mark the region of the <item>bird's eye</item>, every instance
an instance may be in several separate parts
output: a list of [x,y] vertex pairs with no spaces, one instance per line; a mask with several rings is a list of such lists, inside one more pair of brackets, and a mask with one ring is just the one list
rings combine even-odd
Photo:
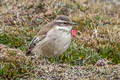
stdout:
[[64,24],[67,24],[67,22],[64,22]]

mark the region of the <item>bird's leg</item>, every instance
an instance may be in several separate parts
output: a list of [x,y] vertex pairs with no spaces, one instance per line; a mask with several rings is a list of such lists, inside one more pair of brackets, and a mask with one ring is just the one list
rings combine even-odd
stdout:
[[49,64],[48,58],[44,56],[43,55],[43,59],[45,63],[44,62],[45,65]]
[[59,60],[59,56],[56,56],[55,59],[55,63],[59,64],[60,63]]

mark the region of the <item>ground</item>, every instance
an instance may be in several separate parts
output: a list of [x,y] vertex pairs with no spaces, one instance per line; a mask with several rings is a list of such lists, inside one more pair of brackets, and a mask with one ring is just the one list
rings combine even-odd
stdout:
[[[120,1],[118,0],[82,0],[81,1],[77,0],[48,0],[50,1],[44,0],[19,0],[21,1],[13,0],[6,0],[4,1],[0,1],[0,57],[0,79],[3,80],[14,80],[12,79],[18,80],[22,79],[27,80],[25,79],[32,80],[68,80],[119,80],[120,78],[120,7]],[[31,61],[30,57],[26,56],[25,53],[28,46],[30,42],[44,24],[45,24],[56,18],[56,16],[61,15],[68,15],[71,19],[79,24],[78,27],[74,27],[73,29],[77,30],[77,36],[72,38],[72,42],[69,48],[64,54],[59,56],[60,57],[48,59],[49,63],[47,65],[42,58],[36,61]]]

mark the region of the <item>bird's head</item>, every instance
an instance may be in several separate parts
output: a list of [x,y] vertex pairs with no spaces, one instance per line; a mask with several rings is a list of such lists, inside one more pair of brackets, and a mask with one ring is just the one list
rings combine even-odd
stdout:
[[69,17],[62,15],[61,15],[57,17],[54,21],[55,24],[58,29],[61,29],[71,32],[73,26],[78,24],[74,22],[72,22],[72,21]]

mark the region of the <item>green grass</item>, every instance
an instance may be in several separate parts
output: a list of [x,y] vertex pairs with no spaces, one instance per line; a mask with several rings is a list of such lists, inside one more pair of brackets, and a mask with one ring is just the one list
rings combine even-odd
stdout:
[[[55,62],[66,63],[73,65],[81,65],[90,64],[94,64],[100,59],[105,58],[111,61],[112,61],[112,63],[116,64],[120,63],[120,52],[119,54],[120,47],[120,43],[116,41],[117,42],[113,41],[115,37],[114,36],[112,42],[110,39],[106,39],[107,36],[108,38],[111,37],[106,31],[110,29],[111,28],[105,28],[101,27],[97,28],[98,33],[96,34],[99,36],[95,37],[94,31],[96,27],[95,28],[87,27],[88,26],[90,24],[92,24],[99,25],[95,23],[96,20],[92,22],[87,23],[86,19],[85,22],[88,24],[84,24],[86,27],[82,27],[78,27],[78,31],[81,31],[82,34],[78,34],[78,38],[74,38],[69,48],[65,53],[66,54],[61,55],[58,59],[54,58],[50,59],[51,62]],[[39,30],[39,28],[35,27],[34,29],[29,27],[24,27],[24,29],[23,29],[20,27],[7,27],[6,30],[1,32],[0,39],[0,43],[7,45],[12,48],[18,48],[25,52],[30,42],[37,33]],[[101,19],[98,15],[97,17],[95,16],[97,20],[101,20]],[[106,36],[105,37],[101,37],[101,35]],[[83,41],[81,41],[81,38],[83,38]],[[86,31],[86,28],[88,29]],[[79,37],[79,36],[83,36],[81,37]],[[90,37],[90,39],[87,38]],[[85,32],[87,31],[88,31],[89,32]],[[91,37],[94,36],[93,38]],[[83,31],[84,29],[84,33]],[[112,33],[111,31],[110,33]]]
[[34,33],[32,28],[26,28],[22,29],[17,27],[18,28],[14,27],[7,27],[5,31],[1,32],[0,39],[0,43],[3,44],[4,44],[12,48],[19,48],[24,51],[28,46],[28,45],[32,39],[35,35],[37,31],[35,32]]
[[8,54],[2,59],[1,58],[0,65],[0,79],[3,79],[1,80],[6,79],[4,80],[8,79],[12,80],[15,79],[25,76],[30,76],[31,74],[31,70],[33,69],[33,65],[32,65],[30,60],[29,62],[29,59],[24,56],[24,54],[17,52],[13,50],[10,50],[10,49],[6,47],[4,50],[5,50],[4,54]]
[[[120,56],[119,52],[120,48],[120,43],[112,43],[115,45],[110,44],[110,42],[107,42],[103,40],[104,41],[97,41],[96,39],[92,39],[95,40],[99,43],[89,42],[89,43],[85,41],[81,43],[80,39],[74,38],[69,48],[65,53],[66,54],[61,55],[59,58],[59,59],[54,58],[50,59],[51,62],[55,62],[66,63],[73,65],[79,65],[90,64],[94,64],[100,59],[105,58],[111,61],[116,64],[120,63]],[[24,52],[25,52],[30,42],[37,32],[38,31],[37,29],[34,33],[33,30],[34,29],[28,28],[24,28],[24,30],[21,30],[21,28],[10,28],[4,32],[1,33],[0,38],[0,43],[7,45],[12,48],[19,48]],[[14,31],[9,32],[9,31],[10,30],[12,30]],[[29,34],[28,32],[29,30]]]

